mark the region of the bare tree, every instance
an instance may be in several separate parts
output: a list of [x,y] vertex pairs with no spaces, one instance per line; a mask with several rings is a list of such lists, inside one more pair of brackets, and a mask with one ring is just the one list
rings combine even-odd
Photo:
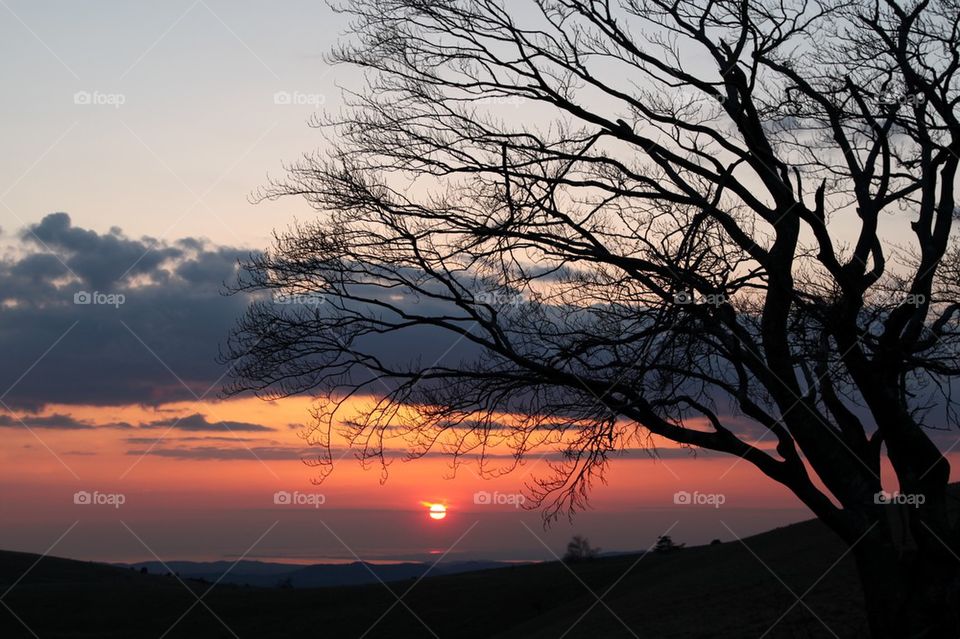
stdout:
[[[386,463],[384,448],[393,437],[408,443],[411,458],[438,449],[490,469],[492,448],[511,446],[515,463],[543,445],[564,452],[552,475],[540,478],[533,490],[548,514],[580,506],[615,452],[655,437],[740,457],[789,489],[852,548],[862,579],[874,637],[958,637],[960,530],[948,500],[949,465],[929,431],[957,426],[951,389],[957,377],[960,252],[954,230],[960,126],[957,119],[960,13],[957,1],[722,0],[356,0],[338,9],[352,16],[351,34],[334,58],[365,70],[365,85],[347,94],[344,112],[317,121],[334,136],[330,152],[305,157],[262,196],[303,195],[322,215],[279,236],[272,250],[252,258],[237,289],[325,296],[320,307],[255,304],[232,335],[227,356],[235,366],[234,392],[251,390],[268,397],[314,392],[320,399],[310,440],[327,446],[346,397],[376,396],[375,407],[346,421],[345,434],[363,461]],[[380,355],[385,337],[399,345],[424,331],[455,336],[477,355],[433,364]],[[881,465],[888,461],[909,507],[879,499]],[[907,525],[900,531],[887,516],[896,508]],[[316,460],[325,470],[332,458],[327,450]]]

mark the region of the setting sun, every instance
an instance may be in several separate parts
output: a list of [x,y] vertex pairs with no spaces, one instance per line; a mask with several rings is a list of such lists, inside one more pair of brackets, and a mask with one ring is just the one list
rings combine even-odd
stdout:
[[445,518],[447,514],[447,509],[444,504],[436,503],[428,504],[429,508],[429,515],[431,519],[437,520],[441,520]]

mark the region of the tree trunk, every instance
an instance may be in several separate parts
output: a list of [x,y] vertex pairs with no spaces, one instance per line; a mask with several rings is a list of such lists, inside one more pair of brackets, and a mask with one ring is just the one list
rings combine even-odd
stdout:
[[870,534],[860,542],[853,551],[863,590],[870,631],[872,639],[960,639],[960,561],[945,548],[921,547],[904,548],[893,542],[890,537]]

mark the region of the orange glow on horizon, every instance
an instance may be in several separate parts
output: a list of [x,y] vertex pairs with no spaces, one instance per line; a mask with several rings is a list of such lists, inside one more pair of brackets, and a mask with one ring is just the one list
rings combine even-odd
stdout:
[[[293,398],[280,402],[265,402],[251,397],[219,401],[186,402],[155,407],[136,405],[106,406],[51,405],[36,413],[21,411],[11,413],[27,422],[41,416],[65,423],[63,427],[23,426],[14,420],[4,431],[5,447],[0,453],[7,485],[0,506],[21,508],[36,520],[58,512],[77,490],[124,492],[127,496],[126,510],[185,512],[210,508],[211,504],[230,509],[275,509],[274,494],[278,491],[323,493],[326,510],[403,510],[422,523],[421,506],[432,523],[459,518],[460,513],[516,513],[516,503],[478,499],[478,495],[522,493],[527,480],[551,477],[550,457],[533,455],[514,471],[493,477],[489,466],[483,476],[470,458],[454,474],[449,456],[440,455],[442,447],[412,463],[400,463],[407,448],[401,437],[384,445],[390,478],[360,464],[336,431],[332,439],[334,472],[317,487],[310,484],[320,471],[304,464],[304,458],[323,452],[299,436],[310,423],[311,398]],[[621,458],[613,458],[604,478],[610,483],[591,492],[591,505],[602,512],[629,512],[650,507],[672,507],[674,492],[696,490],[725,493],[728,505],[739,507],[800,507],[796,499],[781,485],[760,480],[761,474],[751,465],[727,456],[706,454],[695,457],[672,443],[653,436],[642,443],[662,454],[656,458],[642,454],[639,446]],[[513,462],[508,440],[488,449],[490,467],[509,467]],[[344,408],[349,413],[364,408],[360,398]],[[438,490],[428,501],[422,501],[425,490]],[[512,424],[514,416],[500,415],[503,424]],[[449,517],[451,502],[461,509]],[[182,421],[199,414],[205,421]],[[543,453],[558,445],[541,447]],[[885,467],[883,478],[892,477]]]

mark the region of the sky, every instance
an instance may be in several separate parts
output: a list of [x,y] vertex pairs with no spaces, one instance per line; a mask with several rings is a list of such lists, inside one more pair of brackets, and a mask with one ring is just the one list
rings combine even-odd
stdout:
[[[435,455],[406,464],[396,455],[385,483],[378,469],[365,469],[344,449],[332,475],[320,486],[303,459],[315,454],[300,436],[309,418],[310,398],[267,402],[247,397],[223,399],[218,395],[226,370],[216,357],[230,327],[249,300],[219,294],[239,259],[269,244],[271,232],[315,215],[304,203],[292,199],[253,204],[250,195],[288,162],[326,142],[306,121],[318,109],[338,109],[340,88],[356,81],[352,71],[328,66],[324,58],[344,24],[321,2],[73,2],[0,0],[0,72],[6,95],[0,103],[5,154],[0,155],[0,399],[0,548],[103,561],[246,558],[296,562],[429,559],[550,560],[576,532],[606,550],[644,550],[663,533],[690,544],[743,536],[809,517],[795,497],[737,459],[660,446],[657,458],[638,448],[613,461],[606,485],[595,487],[590,510],[544,528],[540,512],[523,509],[523,485],[545,472],[550,456],[535,456],[514,472],[495,480],[481,479],[469,465],[452,475],[449,460]],[[442,502],[449,511],[444,520],[430,520],[424,505]]]

